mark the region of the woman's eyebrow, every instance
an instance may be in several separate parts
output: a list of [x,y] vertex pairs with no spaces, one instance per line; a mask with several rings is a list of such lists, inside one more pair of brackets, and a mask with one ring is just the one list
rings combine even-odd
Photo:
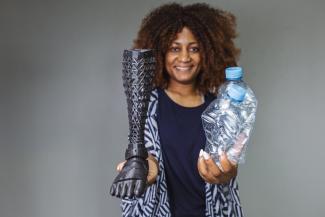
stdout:
[[[178,42],[174,42],[171,44],[181,45],[183,43]],[[187,44],[190,44],[188,45],[198,44],[198,42],[191,42]]]

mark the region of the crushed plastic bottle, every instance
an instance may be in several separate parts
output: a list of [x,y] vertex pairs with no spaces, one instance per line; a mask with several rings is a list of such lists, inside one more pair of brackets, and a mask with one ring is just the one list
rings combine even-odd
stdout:
[[202,121],[206,136],[206,141],[205,151],[209,153],[216,163],[219,164],[219,156],[222,151],[226,152],[228,159],[236,163],[244,163],[245,159],[245,154],[247,147],[247,142],[250,136],[255,121],[257,102],[255,95],[249,86],[242,80],[243,72],[241,67],[231,67],[226,69],[226,77],[227,81],[219,87],[217,98],[213,101],[210,104],[202,114]]

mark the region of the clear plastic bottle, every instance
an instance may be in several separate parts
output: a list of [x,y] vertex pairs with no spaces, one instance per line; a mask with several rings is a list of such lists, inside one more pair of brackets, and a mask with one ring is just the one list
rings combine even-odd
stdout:
[[255,95],[249,86],[242,81],[243,73],[241,67],[231,67],[226,69],[226,77],[227,81],[219,88],[217,99],[211,102],[211,103],[203,113],[202,116],[203,125],[207,140],[205,151],[210,154],[217,164],[219,163],[219,155],[221,151],[226,151],[228,159],[236,163],[244,163],[245,159],[245,153],[247,146],[247,142],[251,133],[255,119],[257,105],[257,101]]

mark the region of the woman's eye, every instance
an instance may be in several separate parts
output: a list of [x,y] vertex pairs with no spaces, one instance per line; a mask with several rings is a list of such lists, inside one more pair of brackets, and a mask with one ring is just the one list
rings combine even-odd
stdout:
[[199,48],[197,47],[193,47],[189,49],[191,50],[189,51],[194,52],[199,52]]
[[171,47],[170,50],[172,52],[178,52],[180,49],[177,47]]

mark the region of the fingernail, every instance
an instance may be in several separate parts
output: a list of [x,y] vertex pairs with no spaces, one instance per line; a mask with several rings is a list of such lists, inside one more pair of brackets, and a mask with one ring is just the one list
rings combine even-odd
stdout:
[[202,157],[203,155],[203,150],[201,149],[200,148],[199,157]]
[[225,153],[224,152],[221,147],[218,149],[218,155],[221,156]]
[[207,152],[203,151],[203,157],[206,161],[207,160],[211,157],[210,156]]
[[248,139],[248,137],[244,137],[246,138],[242,141],[242,144],[246,144],[246,143]]
[[218,161],[217,165],[222,172],[224,172],[224,168],[223,170],[221,163],[219,162]]

